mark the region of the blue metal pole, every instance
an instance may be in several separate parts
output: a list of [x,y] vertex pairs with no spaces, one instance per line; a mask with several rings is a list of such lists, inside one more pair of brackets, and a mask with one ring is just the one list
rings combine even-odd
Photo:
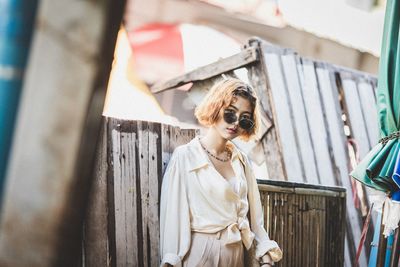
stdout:
[[388,235],[387,242],[387,246],[385,260],[385,267],[390,267],[390,263],[391,257],[392,252],[394,235],[392,233],[389,237]]
[[23,79],[24,72],[27,60],[37,7],[37,0],[0,0],[0,199],[1,199],[9,154],[20,95]]
[[371,246],[371,250],[370,254],[368,267],[376,267],[377,263],[378,251],[379,238],[380,234],[381,220],[381,213],[378,213],[374,232],[373,240]]

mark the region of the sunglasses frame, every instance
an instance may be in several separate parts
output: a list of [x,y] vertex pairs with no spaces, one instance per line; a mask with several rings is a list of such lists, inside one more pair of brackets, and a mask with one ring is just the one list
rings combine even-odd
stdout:
[[[241,128],[246,131],[249,131],[254,128],[254,122],[252,119],[242,118],[238,117],[234,111],[224,110],[224,112],[223,117],[225,122],[229,124],[233,124],[237,122],[237,121],[240,123],[238,123]],[[243,127],[243,123],[251,122],[251,126],[249,128],[247,127]]]

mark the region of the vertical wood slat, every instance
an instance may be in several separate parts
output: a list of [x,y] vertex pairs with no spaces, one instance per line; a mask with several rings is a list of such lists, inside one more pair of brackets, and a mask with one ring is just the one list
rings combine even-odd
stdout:
[[281,142],[283,158],[286,166],[290,166],[290,168],[286,168],[287,176],[290,181],[294,181],[301,182],[305,181],[305,176],[300,159],[298,145],[295,134],[294,123],[292,120],[292,115],[290,99],[288,95],[286,82],[282,68],[282,64],[280,56],[277,52],[273,51],[264,50],[264,56],[267,66],[267,73],[268,77],[274,104],[274,113],[276,117],[275,123],[277,135]]
[[[361,88],[357,81],[359,78],[347,72],[340,72],[341,84],[344,95],[345,111],[348,117],[351,133],[358,145],[360,158],[364,158],[369,151],[375,144],[371,144],[372,139],[369,138],[370,135],[375,135],[377,130],[369,129],[366,128],[372,126],[374,122],[377,124],[376,116],[372,113],[376,113],[375,104],[371,107],[367,107],[365,96],[361,98],[361,94],[365,95],[369,94],[369,96],[373,98],[370,102],[374,102],[374,89],[369,87],[368,85],[362,85],[364,82],[360,82]],[[364,248],[360,262],[360,266],[364,262],[366,262],[365,250]],[[372,203],[368,195],[366,195],[368,203]],[[377,223],[376,222],[375,216],[373,216],[373,224]],[[366,188],[366,192],[371,192],[372,189]],[[371,120],[375,119],[375,121],[369,121],[367,125],[366,119]]]
[[116,256],[115,263],[116,266],[130,266],[141,259],[137,247],[140,237],[136,233],[140,218],[138,211],[138,204],[136,200],[139,193],[137,186],[137,165],[138,161],[135,151],[135,143],[138,136],[129,125],[123,124],[117,124],[116,128],[112,129],[111,135],[112,139],[112,151],[113,173],[112,177],[114,182],[114,198],[110,201],[114,201],[115,231],[115,252]]
[[123,216],[124,210],[123,211],[124,205],[123,200],[124,192],[121,192],[122,186],[122,179],[120,155],[121,147],[120,136],[117,130],[113,129],[112,132],[112,142],[113,146],[112,148],[113,170],[113,176],[117,179],[113,179],[113,193],[114,199],[112,200],[114,203],[114,208],[115,242],[115,266],[119,266],[121,261],[125,259],[125,244],[120,244],[123,242],[125,234],[124,232],[120,231],[121,230],[120,226],[124,225],[124,220]]
[[162,175],[163,175],[166,169],[168,163],[172,154],[170,143],[171,126],[163,124],[161,126],[161,151],[162,171]]
[[149,262],[150,266],[158,266],[160,261],[159,250],[159,222],[159,199],[161,188],[162,176],[161,163],[162,165],[161,154],[161,124],[151,123],[149,125],[149,143],[148,147],[149,151],[148,159],[149,165],[149,191],[148,214],[148,224],[149,248],[150,252],[149,255],[150,259]]
[[[262,51],[263,43],[259,40],[255,39],[251,39],[247,45],[250,46],[255,47],[260,59],[257,63],[250,66],[248,68],[249,81],[260,99],[262,110],[269,119],[272,120],[274,115],[273,110],[271,94],[271,87],[268,80],[266,64]],[[262,140],[266,164],[268,167],[268,176],[270,179],[281,180],[287,180],[287,175],[282,153],[282,149],[278,139],[275,127],[271,127],[265,135]]]
[[[293,202],[292,206],[293,214],[294,225],[293,229],[294,233],[293,238],[293,246],[292,244],[293,252],[293,259],[295,260],[299,262],[301,262],[301,258],[300,257],[301,253],[300,249],[297,245],[300,241],[299,237],[298,237],[300,233],[300,222],[298,210],[299,204],[298,199],[298,195],[294,195],[293,198]],[[291,265],[294,266],[293,264],[293,260],[292,261]]]
[[374,89],[371,82],[367,79],[361,79],[358,83],[358,90],[363,114],[364,114],[366,126],[367,131],[370,145],[372,147],[377,144],[380,137],[378,124],[377,107],[375,98]]
[[[348,117],[350,128],[359,148],[360,158],[363,158],[373,146],[377,143],[377,139],[379,136],[379,131],[378,129],[375,94],[376,79],[369,77],[356,77],[350,73],[346,72],[341,72],[342,85],[342,89],[345,96],[345,110]],[[370,195],[375,194],[372,189],[364,187],[367,194],[366,199],[370,205],[371,202]],[[373,226],[377,223],[375,216],[372,216]],[[367,241],[373,237],[367,238]]]
[[[333,146],[332,145],[332,150],[334,161],[334,168],[336,172],[338,185],[345,187],[349,195],[346,200],[347,214],[347,229],[346,244],[350,246],[350,251],[355,251],[356,248],[361,237],[361,227],[362,223],[360,219],[360,215],[355,206],[351,196],[352,188],[349,174],[350,170],[348,169],[349,163],[346,138],[343,128],[342,113],[340,106],[338,92],[334,71],[332,68],[330,69],[325,65],[320,64],[317,68],[317,74],[320,87],[324,89],[321,91],[322,99],[324,104],[328,129]],[[351,265],[350,257],[348,257],[346,261],[346,265]]]
[[[115,196],[114,190],[115,186],[114,179],[114,159],[113,155],[115,150],[114,145],[113,130],[121,128],[117,121],[106,118],[107,138],[107,163],[108,167],[107,178],[107,207],[108,223],[107,232],[109,243],[109,261],[108,265],[113,267],[116,266],[116,260],[117,256],[116,247],[116,227]],[[91,250],[93,248],[87,247],[86,251]],[[92,265],[88,265],[88,267],[95,267]],[[92,208],[89,205],[88,209]],[[87,227],[93,227],[92,225]],[[98,253],[95,250],[94,253]]]
[[318,184],[318,173],[316,167],[316,161],[312,142],[307,120],[306,111],[304,105],[299,75],[297,70],[296,59],[296,55],[292,52],[288,52],[282,55],[283,70],[285,75],[290,101],[292,108],[292,113],[296,135],[298,145],[305,176],[305,182],[314,184]]
[[368,136],[367,132],[366,125],[361,106],[360,99],[358,93],[357,83],[349,73],[340,72],[340,75],[344,94],[344,98],[349,119],[351,131],[358,144],[359,148],[360,157],[363,158],[367,154],[371,147]]
[[319,90],[319,86],[315,70],[314,64],[311,60],[303,59],[303,62],[298,62],[298,69],[302,85],[304,99],[311,136],[317,160],[317,166],[319,177],[319,184],[332,185],[336,184],[335,174],[333,170],[332,161],[329,150],[330,146],[326,125],[324,118],[324,109],[322,105]]
[[139,167],[140,190],[141,202],[141,221],[142,225],[141,240],[140,240],[143,247],[142,257],[144,266],[148,266],[150,258],[149,252],[148,227],[148,222],[149,216],[148,212],[149,194],[149,155],[149,134],[148,123],[139,121],[138,124],[138,135]]

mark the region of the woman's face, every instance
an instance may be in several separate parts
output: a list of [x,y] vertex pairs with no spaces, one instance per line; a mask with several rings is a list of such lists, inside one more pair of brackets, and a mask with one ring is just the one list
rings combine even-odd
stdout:
[[[246,131],[239,126],[239,118],[252,118],[252,108],[251,104],[249,100],[240,96],[233,97],[232,103],[225,109],[220,111],[220,115],[219,119],[214,126],[217,131],[223,139],[231,140],[243,134]],[[230,112],[234,113],[238,119],[234,122],[230,124],[226,122],[223,117],[225,112]]]

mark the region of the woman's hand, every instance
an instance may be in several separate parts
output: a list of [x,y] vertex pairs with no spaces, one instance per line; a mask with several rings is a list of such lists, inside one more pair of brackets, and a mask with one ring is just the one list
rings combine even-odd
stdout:
[[273,266],[274,264],[274,263],[268,253],[266,253],[261,259],[260,263],[260,267],[266,267]]

